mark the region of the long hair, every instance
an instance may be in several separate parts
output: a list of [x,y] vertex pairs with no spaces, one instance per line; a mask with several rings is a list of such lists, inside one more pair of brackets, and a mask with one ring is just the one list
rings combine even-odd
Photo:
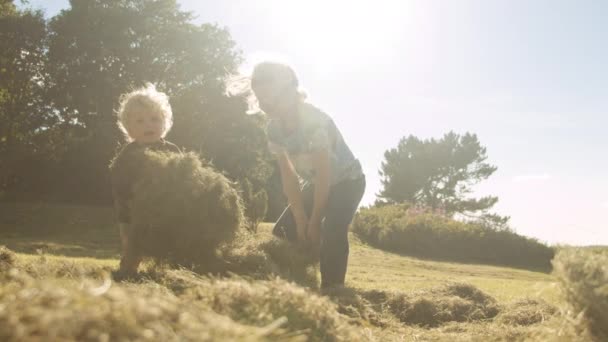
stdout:
[[305,100],[307,96],[305,92],[301,89],[297,75],[292,67],[285,63],[270,61],[264,61],[255,65],[251,75],[232,75],[227,78],[225,83],[226,87],[226,92],[228,96],[242,96],[246,98],[248,106],[247,114],[253,114],[261,112],[257,98],[254,91],[256,87],[267,82],[275,81],[279,81],[285,85],[294,87],[298,93],[301,101]]

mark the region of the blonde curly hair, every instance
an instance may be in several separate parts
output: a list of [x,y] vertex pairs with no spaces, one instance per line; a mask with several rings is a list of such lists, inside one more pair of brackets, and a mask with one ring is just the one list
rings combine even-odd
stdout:
[[173,125],[173,115],[168,96],[164,93],[158,91],[154,85],[150,83],[146,83],[144,87],[138,88],[130,92],[120,96],[119,104],[119,108],[117,112],[118,121],[117,123],[119,128],[123,133],[129,142],[133,140],[128,133],[128,118],[133,113],[143,111],[151,111],[160,113],[163,118],[163,131],[161,137],[165,137]]

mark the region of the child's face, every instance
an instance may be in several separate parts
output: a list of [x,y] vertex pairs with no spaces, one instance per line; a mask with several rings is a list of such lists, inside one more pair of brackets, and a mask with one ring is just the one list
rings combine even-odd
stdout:
[[141,110],[133,113],[128,117],[127,122],[128,122],[127,129],[130,137],[137,142],[146,144],[156,142],[161,139],[164,128],[164,120],[161,112]]

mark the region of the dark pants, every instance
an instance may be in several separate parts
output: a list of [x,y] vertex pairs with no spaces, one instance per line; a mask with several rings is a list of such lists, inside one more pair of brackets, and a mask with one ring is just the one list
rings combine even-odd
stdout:
[[[363,195],[366,183],[364,175],[360,178],[355,180],[347,180],[334,185],[330,188],[328,201],[321,229],[320,264],[322,287],[344,284],[347,266],[349,250],[348,235],[348,229]],[[293,242],[297,242],[297,230],[294,218],[289,205],[278,219],[273,229],[273,234],[278,237],[285,238]],[[302,191],[304,204],[306,212],[310,217],[313,208],[314,192],[314,186],[305,186]]]

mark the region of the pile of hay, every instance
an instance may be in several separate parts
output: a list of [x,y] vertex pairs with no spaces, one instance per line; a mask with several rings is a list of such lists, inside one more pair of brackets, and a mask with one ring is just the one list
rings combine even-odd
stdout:
[[576,322],[576,327],[580,332],[577,334],[590,333],[596,341],[608,341],[608,253],[588,249],[570,248],[561,250],[554,261],[554,272],[560,283],[570,307],[571,317],[567,317],[570,322]]
[[352,323],[360,325],[366,325],[370,324],[377,327],[384,328],[393,325],[394,317],[387,309],[386,301],[389,295],[386,291],[376,290],[365,291],[346,287],[335,287],[327,290],[323,293],[338,305],[338,311],[343,314],[351,318]]
[[394,325],[394,321],[400,322],[410,326],[418,326],[426,328],[435,328],[450,322],[469,322],[488,321],[497,316],[501,309],[495,299],[469,284],[457,283],[451,283],[443,286],[419,292],[407,293],[395,291],[390,292],[378,290],[365,291],[345,288],[331,290],[327,293],[339,306],[339,311],[350,317],[360,321],[367,321],[378,327]]
[[214,256],[218,247],[223,243],[231,240],[243,222],[243,207],[238,193],[227,178],[210,167],[204,166],[196,154],[192,153],[181,154],[147,151],[140,156],[143,169],[141,177],[134,186],[133,197],[130,206],[134,237],[138,251],[143,255],[162,261],[188,266],[205,262]]
[[179,279],[189,285],[182,284],[182,292],[180,297],[192,302],[203,303],[219,314],[225,315],[239,323],[249,325],[267,325],[280,319],[284,319],[284,327],[290,331],[306,335],[308,340],[317,341],[331,341],[342,340],[347,341],[362,340],[362,333],[349,324],[349,320],[338,312],[335,304],[327,298],[321,297],[309,290],[295,284],[276,278],[272,280],[260,281],[250,281],[239,278],[207,279],[181,271],[172,270],[166,273],[165,280],[160,282],[174,282]]
[[435,327],[447,322],[463,322],[490,319],[496,316],[500,309],[495,299],[470,284],[452,283],[445,286],[414,294],[396,294],[390,297],[387,302],[391,312],[403,323],[418,325],[426,327]]
[[[41,267],[33,277],[27,269],[29,264],[40,263],[37,259],[19,260],[14,266],[0,273],[0,341],[42,340],[87,341],[153,340],[164,341],[275,341],[357,341],[371,339],[368,332],[349,324],[349,319],[338,312],[333,302],[295,284],[280,279],[264,280],[251,280],[238,277],[224,278],[209,278],[183,269],[155,268],[150,278],[134,283],[113,283],[103,265],[76,267],[50,260],[42,262],[50,268],[46,274]],[[99,277],[83,276],[98,273]]]
[[508,305],[502,309],[500,315],[498,315],[496,320],[501,323],[512,325],[527,326],[544,322],[554,317],[557,312],[557,308],[543,300],[539,299],[526,298],[515,302]]
[[6,270],[10,268],[14,265],[15,261],[15,256],[14,252],[4,246],[0,246],[0,271]]
[[240,324],[227,316],[215,312],[202,302],[193,303],[153,286],[123,287],[112,286],[109,280],[105,283],[97,284],[87,281],[81,283],[59,279],[34,279],[14,268],[5,278],[0,288],[0,303],[4,309],[0,311],[0,341],[46,340],[81,341],[153,340],[164,341],[215,341],[220,340],[263,341],[284,338],[285,329],[271,325]]
[[318,257],[309,251],[301,249],[286,240],[276,238],[270,232],[263,230],[253,233],[247,230],[239,230],[233,241],[221,247],[219,257],[213,262],[204,264],[194,269],[199,273],[230,274],[236,274],[257,279],[267,279],[278,276],[305,286],[316,287],[318,282],[317,275],[317,267]]

